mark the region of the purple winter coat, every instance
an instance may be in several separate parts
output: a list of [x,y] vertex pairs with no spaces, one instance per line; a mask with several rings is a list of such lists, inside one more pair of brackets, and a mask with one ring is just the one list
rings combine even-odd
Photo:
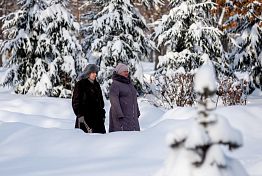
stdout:
[[140,128],[138,119],[140,115],[140,113],[137,101],[137,92],[130,80],[130,79],[114,73],[112,78],[113,80],[112,84],[110,88],[109,95],[110,103],[111,103],[109,119],[109,132],[120,131],[140,131]]

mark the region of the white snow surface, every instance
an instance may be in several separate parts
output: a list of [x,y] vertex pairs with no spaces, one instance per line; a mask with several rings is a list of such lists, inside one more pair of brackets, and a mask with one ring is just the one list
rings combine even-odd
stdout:
[[[10,89],[0,87],[0,176],[7,176],[81,176],[155,176],[163,167],[167,159],[174,153],[170,150],[166,141],[167,136],[179,129],[183,129],[177,138],[183,138],[186,128],[189,132],[196,115],[196,109],[192,107],[177,107],[168,111],[152,105],[144,98],[138,98],[141,115],[140,120],[141,132],[118,132],[103,134],[85,134],[80,130],[74,128],[75,115],[73,113],[71,106],[71,100],[56,98],[27,96],[14,94]],[[231,152],[226,151],[226,154],[238,160],[246,170],[250,176],[262,176],[262,105],[262,93],[257,91],[249,97],[247,106],[219,106],[214,113],[222,115],[229,122],[231,126],[239,130],[243,136],[243,147]],[[178,163],[174,168],[173,173],[182,174],[190,174],[189,165],[187,168],[185,163]],[[106,118],[106,127],[108,130],[108,114],[110,105],[109,101],[105,100]],[[193,157],[189,154],[183,155],[180,151],[180,157]],[[211,170],[203,175],[217,174]],[[223,165],[225,161],[223,157],[218,162]],[[0,78],[4,70],[0,68]],[[214,148],[216,156],[219,149]],[[186,158],[180,161],[186,162]]]
[[202,57],[202,58],[205,62],[204,63],[198,70],[195,76],[194,83],[195,88],[194,86],[195,91],[202,94],[205,88],[206,88],[210,91],[216,91],[216,81],[214,67],[212,63],[209,59],[207,54],[204,54]]

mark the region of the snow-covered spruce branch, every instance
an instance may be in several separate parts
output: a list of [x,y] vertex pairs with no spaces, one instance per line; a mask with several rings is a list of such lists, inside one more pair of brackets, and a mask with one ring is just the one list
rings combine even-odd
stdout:
[[213,31],[217,33],[222,35],[224,33],[222,31],[215,27],[201,27],[201,29]]
[[202,7],[205,5],[209,5],[210,4],[215,6],[218,4],[214,2],[206,2],[202,3],[198,3],[190,6],[195,7],[199,7],[197,6]]

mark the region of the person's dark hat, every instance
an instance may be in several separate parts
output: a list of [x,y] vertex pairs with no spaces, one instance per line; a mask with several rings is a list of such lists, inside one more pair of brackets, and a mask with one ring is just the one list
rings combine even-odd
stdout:
[[84,70],[84,72],[87,76],[88,75],[91,73],[97,73],[99,70],[98,66],[97,66],[94,64],[88,64]]
[[82,73],[78,76],[77,80],[79,81],[85,78],[87,78],[90,73],[95,72],[97,73],[99,71],[99,67],[94,64],[88,64]]

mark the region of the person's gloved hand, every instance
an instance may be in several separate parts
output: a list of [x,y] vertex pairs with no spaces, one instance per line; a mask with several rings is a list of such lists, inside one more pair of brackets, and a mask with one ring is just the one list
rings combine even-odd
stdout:
[[84,117],[85,116],[82,116],[78,118],[79,123],[84,123],[85,122]]
[[92,128],[89,127],[85,121],[84,116],[82,116],[78,118],[78,123],[80,128],[80,124],[83,123],[88,133],[92,133],[93,132]]

